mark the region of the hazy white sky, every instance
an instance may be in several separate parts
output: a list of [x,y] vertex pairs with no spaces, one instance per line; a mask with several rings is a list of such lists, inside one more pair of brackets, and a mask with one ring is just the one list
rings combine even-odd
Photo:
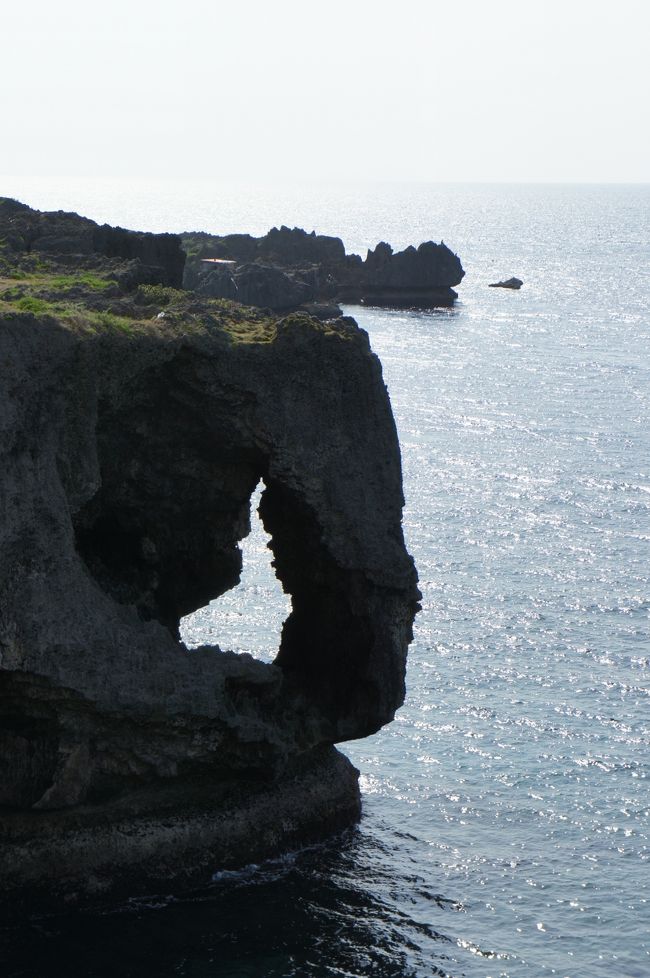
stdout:
[[0,66],[0,173],[32,175],[203,177],[266,180],[280,178],[476,181],[650,181],[650,3],[646,0],[485,0],[394,0],[333,0],[319,5],[297,0],[202,0],[142,2],[138,0],[41,0],[4,2],[0,21],[3,38]]

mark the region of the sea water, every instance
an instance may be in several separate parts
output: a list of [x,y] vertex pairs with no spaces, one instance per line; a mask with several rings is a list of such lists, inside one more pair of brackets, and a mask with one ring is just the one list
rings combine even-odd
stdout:
[[[360,826],[330,843],[234,874],[216,874],[212,885],[180,899],[162,894],[108,913],[35,921],[11,941],[5,974],[19,976],[114,976],[210,978],[220,976],[447,976],[473,978],[644,978],[650,974],[649,760],[650,720],[650,187],[394,186],[280,189],[185,186],[51,185],[10,182],[1,189],[35,206],[73,208],[97,219],[150,230],[264,231],[279,222],[342,235],[348,249],[362,253],[383,238],[398,247],[441,236],[460,255],[467,272],[454,310],[410,312],[349,307],[381,359],[403,449],[406,542],[418,566],[423,600],[409,657],[407,701],[393,723],[372,738],[342,746],[361,771],[364,813]],[[213,642],[271,659],[288,605],[270,568],[265,536],[254,512],[240,587],[183,622],[186,643]],[[489,288],[489,282],[515,275],[525,280],[520,293]]]

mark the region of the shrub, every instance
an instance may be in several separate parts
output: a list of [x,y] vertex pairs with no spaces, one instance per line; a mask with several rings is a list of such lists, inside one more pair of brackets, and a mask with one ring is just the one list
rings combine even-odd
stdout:
[[153,285],[142,284],[138,286],[136,297],[137,301],[147,305],[167,306],[171,303],[180,299],[183,295],[182,291],[172,287],[155,284]]
[[19,310],[37,315],[52,312],[52,306],[48,301],[31,296],[25,296],[16,300],[14,304]]

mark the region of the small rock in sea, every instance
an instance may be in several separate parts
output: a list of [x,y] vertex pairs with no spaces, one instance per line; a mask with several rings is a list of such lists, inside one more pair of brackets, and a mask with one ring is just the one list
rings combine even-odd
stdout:
[[523,284],[523,281],[515,277],[511,277],[510,279],[502,281],[495,283],[490,283],[489,287],[497,288],[504,288],[516,290],[520,289]]

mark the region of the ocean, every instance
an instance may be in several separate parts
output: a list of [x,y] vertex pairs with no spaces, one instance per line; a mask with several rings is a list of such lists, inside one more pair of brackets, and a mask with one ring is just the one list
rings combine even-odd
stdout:
[[[364,812],[360,825],[332,841],[238,873],[216,873],[212,885],[182,897],[159,894],[106,912],[35,920],[7,937],[5,978],[263,978],[344,976],[382,978],[646,978],[650,973],[650,760],[650,186],[370,185],[296,188],[6,179],[0,191],[43,209],[72,209],[98,220],[146,230],[264,231],[282,223],[342,236],[348,250],[362,252],[384,239],[397,248],[441,237],[460,256],[466,271],[454,309],[420,312],[346,307],[366,331],[383,365],[403,451],[406,544],[417,562],[423,599],[409,656],[406,702],[393,723],[373,737],[341,746],[361,771]],[[212,642],[272,659],[288,604],[271,570],[265,535],[253,511],[240,587],[184,621],[186,643]],[[487,288],[490,282],[515,275],[525,282],[519,293]]]

